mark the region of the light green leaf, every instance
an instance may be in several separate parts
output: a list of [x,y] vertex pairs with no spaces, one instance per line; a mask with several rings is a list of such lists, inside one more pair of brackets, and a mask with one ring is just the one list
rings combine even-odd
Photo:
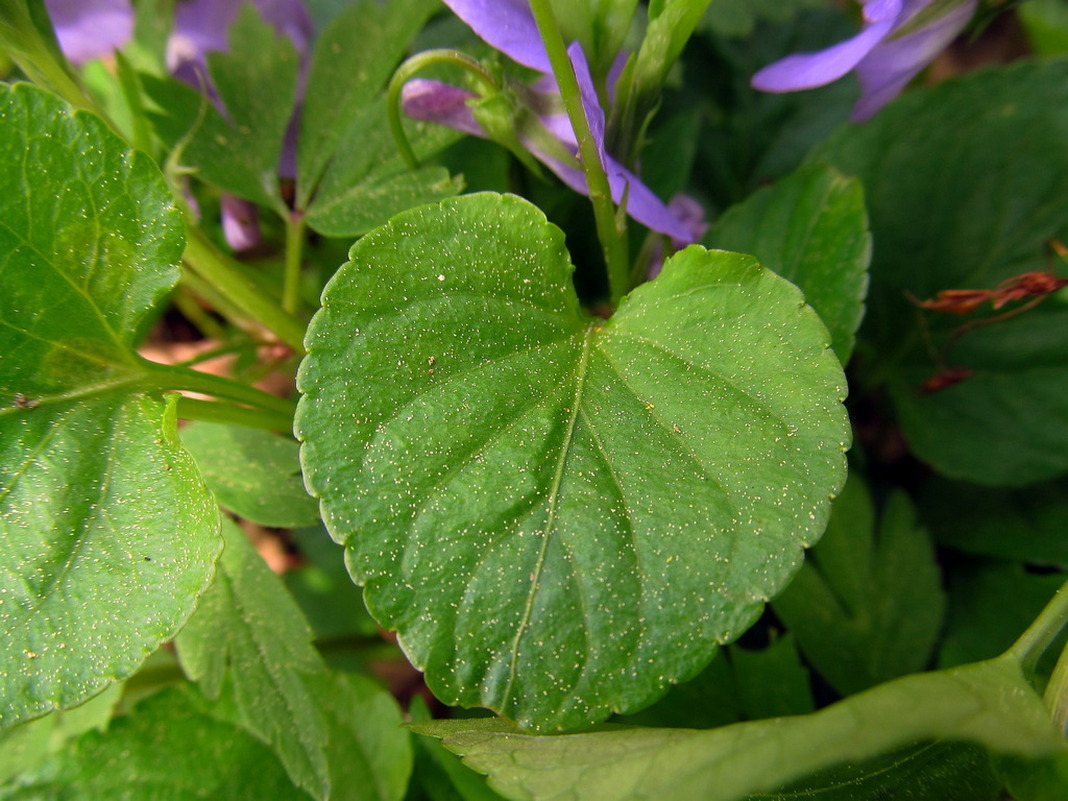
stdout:
[[206,483],[221,504],[243,518],[265,526],[284,528],[315,525],[319,520],[317,503],[305,491],[299,465],[299,447],[296,442],[258,429],[209,423],[192,423],[181,430],[181,440],[196,460]]
[[825,329],[794,287],[746,256],[689,248],[669,261],[657,280],[634,291],[607,323],[580,311],[561,234],[531,205],[516,197],[482,193],[410,211],[360,240],[323,295],[324,307],[311,325],[298,382],[303,396],[296,423],[308,487],[321,498],[325,523],[348,550],[348,564],[377,620],[399,631],[402,647],[446,703],[489,706],[529,727],[573,727],[648,704],[672,682],[689,678],[709,661],[717,645],[741,634],[791,575],[825,524],[829,497],[840,487],[849,432],[842,406],[845,384]]
[[1029,686],[1014,661],[1001,659],[944,672],[909,676],[885,684],[810,715],[742,723],[708,731],[673,729],[608,730],[563,736],[539,736],[523,733],[501,720],[436,721],[412,727],[420,733],[442,738],[447,748],[463,756],[467,765],[490,776],[490,785],[509,798],[530,801],[609,801],[671,798],[675,801],[734,801],[762,793],[771,793],[810,774],[847,763],[871,759],[915,744],[932,741],[973,742],[994,753],[1035,760],[1065,753],[1065,746],[1040,699]]
[[155,801],[199,801],[206,798],[233,801],[308,801],[308,796],[293,786],[275,755],[269,748],[238,727],[216,719],[203,699],[190,689],[163,691],[141,702],[131,713],[114,720],[107,733],[89,733],[55,756],[52,762],[23,784],[0,789],[0,798],[10,801],[99,801],[103,799],[151,799]]
[[800,287],[832,334],[832,343],[839,360],[847,364],[852,352],[855,333],[863,316],[871,243],[861,184],[823,165],[810,165],[751,195],[746,201],[729,209],[709,232],[704,241],[707,246],[753,254],[763,264]]
[[183,245],[181,221],[158,170],[144,155],[129,152],[96,116],[74,112],[52,95],[24,84],[0,86],[0,182],[19,189],[0,198],[0,273],[5,301],[0,310],[0,535],[0,629],[5,635],[0,657],[0,725],[7,726],[84,700],[134,672],[147,656],[181,627],[209,582],[218,550],[218,513],[191,460],[178,444],[174,408],[140,391],[148,371],[133,350],[151,308],[174,286]]
[[871,498],[861,480],[852,476],[834,505],[827,531],[788,588],[773,601],[774,611],[796,637],[803,654],[837,691],[845,696],[881,682],[927,667],[940,631],[945,605],[940,573],[928,535],[916,522],[914,509],[901,491],[890,496],[876,530]]
[[[875,243],[867,317],[861,336],[882,355],[870,380],[887,382],[901,427],[916,455],[946,476],[985,485],[1021,485],[1068,473],[1068,302],[1057,296],[1014,318],[972,329],[954,341],[951,332],[963,322],[960,317],[918,310],[911,300],[932,298],[943,289],[991,289],[1012,276],[1046,269],[1047,241],[1068,236],[1068,217],[1062,212],[1068,202],[1068,61],[1058,60],[1042,64],[1024,63],[977,73],[901,97],[864,125],[843,129],[814,155],[863,180]],[[946,367],[970,368],[975,375],[942,391],[923,393],[919,386]]]
[[114,715],[115,709],[122,699],[125,684],[116,683],[80,706],[67,710],[58,710],[39,718],[0,732],[0,787],[23,774],[28,774],[36,770],[53,754],[66,748],[69,741],[93,729],[104,730]]

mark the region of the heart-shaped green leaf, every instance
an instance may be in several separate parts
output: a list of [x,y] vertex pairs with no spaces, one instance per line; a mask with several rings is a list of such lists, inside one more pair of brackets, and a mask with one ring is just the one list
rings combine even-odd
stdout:
[[0,553],[0,725],[10,725],[59,707],[73,706],[137,669],[146,656],[177,632],[209,582],[219,546],[217,509],[177,438],[174,410],[148,394],[136,394],[147,371],[132,349],[149,310],[175,283],[183,245],[182,224],[159,170],[143,155],[129,152],[96,116],[73,112],[54,96],[24,84],[0,87],[0,184],[21,189],[0,196],[0,276],[5,301],[0,310]]
[[844,478],[848,425],[841,403],[846,387],[826,330],[793,286],[746,256],[691,247],[669,261],[657,280],[631,293],[610,321],[587,317],[578,306],[562,235],[536,208],[516,197],[481,194],[411,210],[360,240],[329,286],[308,335],[297,423],[306,477],[334,537],[347,546],[350,569],[378,621],[399,631],[401,644],[437,694],[448,703],[490,706],[526,726],[570,728],[639,707],[706,665],[716,648],[748,627],[797,567],[804,549],[822,533],[829,502]]

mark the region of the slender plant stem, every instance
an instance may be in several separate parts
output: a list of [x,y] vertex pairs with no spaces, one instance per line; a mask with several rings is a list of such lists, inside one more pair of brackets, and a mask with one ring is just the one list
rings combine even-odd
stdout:
[[462,68],[472,74],[490,92],[499,91],[499,85],[478,61],[467,55],[458,51],[449,49],[435,49],[420,53],[404,61],[395,72],[390,81],[387,91],[387,111],[390,128],[398,148],[409,169],[414,170],[418,168],[418,160],[404,131],[401,111],[403,86],[419,71],[431,65],[445,64]]
[[[1033,669],[1035,663],[1068,624],[1068,582],[1066,582],[1029,627],[1006,653],[1007,656],[1016,660],[1027,670]],[[1061,661],[1066,658],[1062,654]]]
[[187,245],[184,257],[186,264],[217,291],[244,313],[265,327],[296,352],[303,353],[304,325],[245,275],[240,267],[216,248],[196,226],[189,226],[187,232]]
[[1068,735],[1068,645],[1066,645],[1059,658],[1044,694],[1044,700],[1059,731]]
[[173,302],[183,316],[193,324],[204,337],[222,342],[227,337],[222,325],[201,306],[198,300],[186,287],[183,287],[173,295]]
[[295,410],[295,404],[288,400],[224,377],[179,367],[144,361],[145,377],[139,382],[147,388],[170,390],[185,390],[199,392],[253,407],[274,412],[291,417]]
[[564,102],[565,108],[579,144],[579,154],[595,216],[597,230],[606,262],[612,306],[616,306],[629,289],[628,251],[624,227],[618,218],[612,201],[610,185],[582,103],[581,91],[561,33],[549,0],[531,0],[530,4]]
[[238,406],[222,401],[206,401],[185,397],[180,397],[177,406],[177,415],[180,419],[241,425],[270,431],[291,432],[293,423],[292,415],[281,413],[275,411]]
[[296,313],[300,304],[300,284],[304,237],[306,227],[305,216],[299,212],[290,212],[285,219],[286,240],[285,245],[285,267],[282,304],[283,310],[291,315]]

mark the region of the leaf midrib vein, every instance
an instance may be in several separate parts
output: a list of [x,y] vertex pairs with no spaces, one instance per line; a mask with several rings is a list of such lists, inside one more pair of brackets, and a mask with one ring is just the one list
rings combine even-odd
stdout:
[[566,433],[562,440],[552,484],[548,496],[548,512],[542,538],[542,544],[532,572],[532,578],[525,606],[512,643],[508,678],[503,695],[506,700],[511,697],[518,666],[519,645],[530,624],[535,598],[538,592],[540,577],[545,564],[550,536],[555,523],[564,472],[574,439],[575,428],[579,415],[588,375],[589,359],[593,344],[593,336],[599,329],[595,322],[587,326],[582,345],[580,358],[574,374],[576,386]]

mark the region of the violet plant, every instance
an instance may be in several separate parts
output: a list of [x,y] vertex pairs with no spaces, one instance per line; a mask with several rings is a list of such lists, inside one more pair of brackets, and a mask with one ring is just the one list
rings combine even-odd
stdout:
[[[977,0],[862,0],[851,17],[835,2],[456,0],[191,2],[14,0],[0,5],[0,46],[11,66],[1,89],[0,524],[0,798],[591,799],[889,798],[1054,801],[1068,796],[1065,499],[1068,447],[1065,239],[1068,235],[1068,70],[1050,35],[1055,17],[1019,16],[1045,55],[925,84],[922,70],[974,22]],[[255,211],[256,227],[235,231],[226,221]]]

